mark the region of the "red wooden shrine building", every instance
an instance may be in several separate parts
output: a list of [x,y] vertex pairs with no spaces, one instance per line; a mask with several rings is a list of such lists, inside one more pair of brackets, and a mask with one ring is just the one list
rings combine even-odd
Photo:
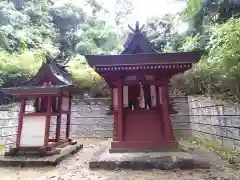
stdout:
[[111,150],[126,149],[156,149],[168,147],[176,147],[178,143],[174,135],[173,128],[170,118],[169,107],[169,93],[168,91],[169,81],[172,76],[191,68],[193,63],[198,61],[201,56],[201,52],[160,53],[155,50],[147,39],[143,34],[137,21],[135,29],[131,28],[133,32],[129,34],[128,38],[124,46],[125,48],[121,54],[117,55],[86,55],[86,58],[90,66],[94,68],[97,73],[101,75],[112,90],[112,98],[114,117],[114,125],[113,140],[111,144]]
[[[41,154],[48,154],[57,153],[57,147],[63,147],[72,143],[73,143],[69,136],[70,132],[70,127],[71,105],[72,96],[71,94],[73,87],[70,77],[70,75],[65,68],[65,67],[48,57],[47,56],[47,60],[42,65],[38,72],[33,78],[26,82],[21,86],[17,87],[5,88],[1,89],[4,93],[14,95],[19,97],[21,103],[18,124],[17,136],[16,141],[16,147],[10,150],[10,154],[14,155],[19,152],[34,151],[41,152]],[[66,116],[66,133],[64,137],[60,136],[62,116]],[[27,100],[34,100],[34,112],[28,112],[26,108],[26,104]],[[50,127],[51,121],[56,121],[52,123],[56,125],[55,132],[55,137],[50,138]]]

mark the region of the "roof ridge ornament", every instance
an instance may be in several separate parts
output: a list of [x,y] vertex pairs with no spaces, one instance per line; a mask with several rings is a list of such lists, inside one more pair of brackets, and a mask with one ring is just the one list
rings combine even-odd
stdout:
[[144,23],[141,27],[142,28],[138,28],[140,27],[139,25],[139,21],[136,21],[135,25],[135,29],[133,28],[132,27],[132,26],[128,24],[129,29],[134,33],[141,33],[145,26]]

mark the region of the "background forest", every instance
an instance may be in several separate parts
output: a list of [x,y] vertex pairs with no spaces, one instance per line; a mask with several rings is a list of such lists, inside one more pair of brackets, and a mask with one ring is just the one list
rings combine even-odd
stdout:
[[[59,5],[57,5],[54,0],[0,0],[0,86],[5,87],[13,86],[18,84],[34,75],[40,66],[46,55],[50,54],[53,57],[59,56],[63,63],[68,65],[68,69],[72,74],[74,82],[77,84],[80,92],[90,91],[92,96],[97,96],[104,95],[104,83],[97,75],[87,64],[82,54],[115,54],[120,52],[128,31],[126,21],[131,14],[133,8],[130,0],[114,0],[114,9],[110,8],[97,0],[81,0],[82,5],[77,6],[70,2]],[[186,3],[186,8],[181,12],[173,14],[167,14],[160,17],[154,16],[148,19],[145,23],[145,30],[146,34],[157,49],[161,49],[166,52],[188,51],[201,49],[205,51],[204,55],[201,60],[193,69],[172,78],[172,91],[174,95],[205,94],[228,101],[236,102],[240,101],[240,0],[188,0]],[[188,27],[184,32],[178,32],[176,22],[187,23]]]

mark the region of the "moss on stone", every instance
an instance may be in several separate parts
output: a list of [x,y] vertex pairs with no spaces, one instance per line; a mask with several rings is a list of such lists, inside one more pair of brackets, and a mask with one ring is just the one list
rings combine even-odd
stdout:
[[198,144],[207,148],[210,150],[214,151],[219,154],[222,158],[226,160],[231,164],[236,164],[240,165],[240,152],[236,151],[236,149],[234,148],[227,147],[223,146],[220,144],[218,142],[203,138],[199,137],[189,137],[184,140],[186,140],[192,143],[197,144]]

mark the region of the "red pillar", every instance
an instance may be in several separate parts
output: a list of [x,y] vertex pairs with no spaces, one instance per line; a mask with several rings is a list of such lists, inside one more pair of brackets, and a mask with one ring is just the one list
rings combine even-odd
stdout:
[[50,126],[51,116],[51,104],[52,96],[48,95],[47,98],[47,102],[46,100],[47,106],[47,113],[46,120],[45,131],[44,146],[47,146],[48,145],[49,137]]
[[21,136],[22,132],[23,118],[25,111],[26,100],[23,96],[21,99],[21,101],[20,110],[18,124],[17,138],[16,141],[16,148],[19,148],[20,146]]
[[170,118],[169,109],[169,101],[168,84],[169,80],[168,79],[164,79],[164,82],[162,88],[162,108],[163,118],[164,132],[165,138],[167,142],[174,142],[176,141],[174,135],[174,133],[172,125]]
[[62,97],[58,96],[60,97],[57,97],[58,101],[57,102],[57,109],[58,113],[60,113],[57,117],[56,130],[56,142],[59,142],[60,141],[60,137],[61,123],[61,119],[62,111],[61,113],[62,110]]
[[123,129],[122,124],[123,126],[122,122],[123,114],[123,88],[122,81],[119,81],[118,88],[118,115],[117,122],[118,134],[117,132],[118,136],[118,141],[122,141],[123,139]]
[[72,99],[72,94],[69,94],[69,110],[67,114],[67,118],[66,129],[66,139],[69,139],[70,134],[70,130],[71,118],[71,113]]

